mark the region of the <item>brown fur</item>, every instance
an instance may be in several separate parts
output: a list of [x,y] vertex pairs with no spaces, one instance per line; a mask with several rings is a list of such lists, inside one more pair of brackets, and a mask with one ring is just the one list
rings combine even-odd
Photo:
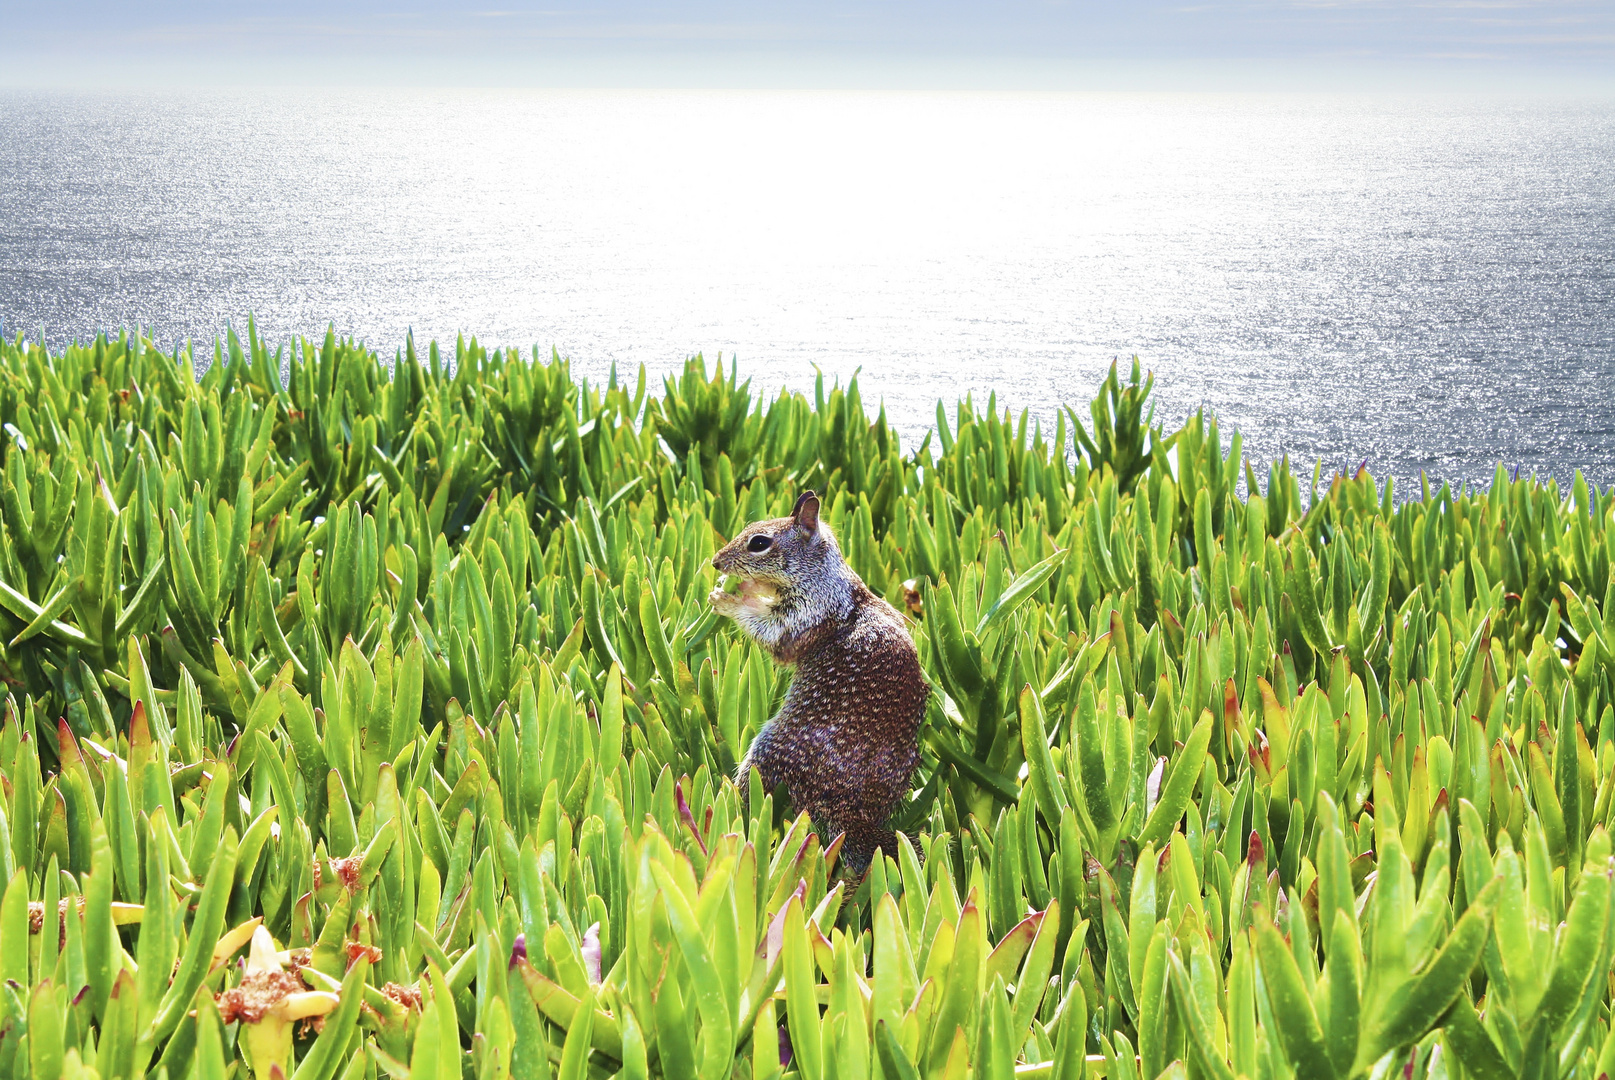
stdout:
[[[818,520],[818,501],[810,491],[799,500],[793,516],[751,524],[713,558],[715,567],[748,582],[746,595],[736,596],[715,589],[711,599],[718,612],[731,616],[781,663],[797,669],[780,712],[761,728],[740,768],[742,779],[755,766],[767,788],[783,785],[796,809],[808,811],[827,834],[847,833],[842,855],[850,870],[862,874],[877,847],[894,856],[897,840],[886,823],[908,792],[910,779],[919,759],[916,737],[930,689],[901,615],[871,591],[845,563],[829,527]],[[754,553],[748,546],[758,534],[769,537],[768,549]]]

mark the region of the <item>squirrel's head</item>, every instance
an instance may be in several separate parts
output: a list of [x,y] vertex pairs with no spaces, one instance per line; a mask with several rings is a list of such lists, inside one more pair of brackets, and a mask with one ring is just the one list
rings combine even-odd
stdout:
[[813,491],[806,491],[799,497],[790,516],[756,522],[746,527],[712,559],[714,568],[747,581],[766,582],[784,591],[825,576],[838,577],[844,565],[838,544],[829,526],[820,520],[820,501]]

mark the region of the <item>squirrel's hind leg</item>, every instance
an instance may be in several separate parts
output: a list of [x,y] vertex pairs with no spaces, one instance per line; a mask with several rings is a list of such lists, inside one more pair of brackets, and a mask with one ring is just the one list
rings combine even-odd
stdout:
[[851,877],[861,880],[866,873],[877,850],[881,851],[883,857],[897,858],[898,844],[895,831],[888,827],[861,822],[846,823],[841,830],[845,835],[841,853],[841,861]]
[[748,816],[752,813],[753,773],[761,795],[773,795],[774,826],[778,827],[783,820],[786,807],[796,802],[788,776],[787,762],[782,762],[774,738],[774,724],[771,720],[761,728],[753,739],[744,757],[737,767],[735,780],[740,789],[743,810]]

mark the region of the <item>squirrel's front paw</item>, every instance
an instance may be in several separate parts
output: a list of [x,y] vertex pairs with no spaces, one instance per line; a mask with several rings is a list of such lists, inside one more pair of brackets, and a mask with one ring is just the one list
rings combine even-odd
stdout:
[[709,595],[709,602],[714,611],[721,615],[728,616],[734,616],[740,609],[743,598],[738,595],[729,593],[720,587],[713,589]]

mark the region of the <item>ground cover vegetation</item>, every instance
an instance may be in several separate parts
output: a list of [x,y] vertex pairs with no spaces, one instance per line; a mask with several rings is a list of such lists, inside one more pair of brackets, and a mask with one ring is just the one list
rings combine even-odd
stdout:
[[[1615,921],[1609,818],[1615,811],[1615,498],[1499,474],[1488,489],[1397,494],[1367,474],[1299,477],[1282,461],[1259,474],[1203,415],[1170,432],[1148,416],[1149,381],[1114,370],[1089,408],[1063,411],[1053,431],[967,399],[909,451],[853,383],[763,398],[730,371],[693,362],[667,383],[574,381],[566,362],[460,345],[385,359],[331,336],[272,353],[251,332],[220,343],[201,378],[190,355],[122,336],[52,353],[21,340],[0,344],[0,781],[0,1075],[55,1077],[480,1077],[1028,1078],[1604,1076],[1615,1059],[1609,1012]],[[707,610],[713,550],[748,520],[785,513],[800,489],[817,488],[851,565],[910,620],[934,693],[903,838],[857,883],[838,874],[836,844],[732,770],[789,677]]]

